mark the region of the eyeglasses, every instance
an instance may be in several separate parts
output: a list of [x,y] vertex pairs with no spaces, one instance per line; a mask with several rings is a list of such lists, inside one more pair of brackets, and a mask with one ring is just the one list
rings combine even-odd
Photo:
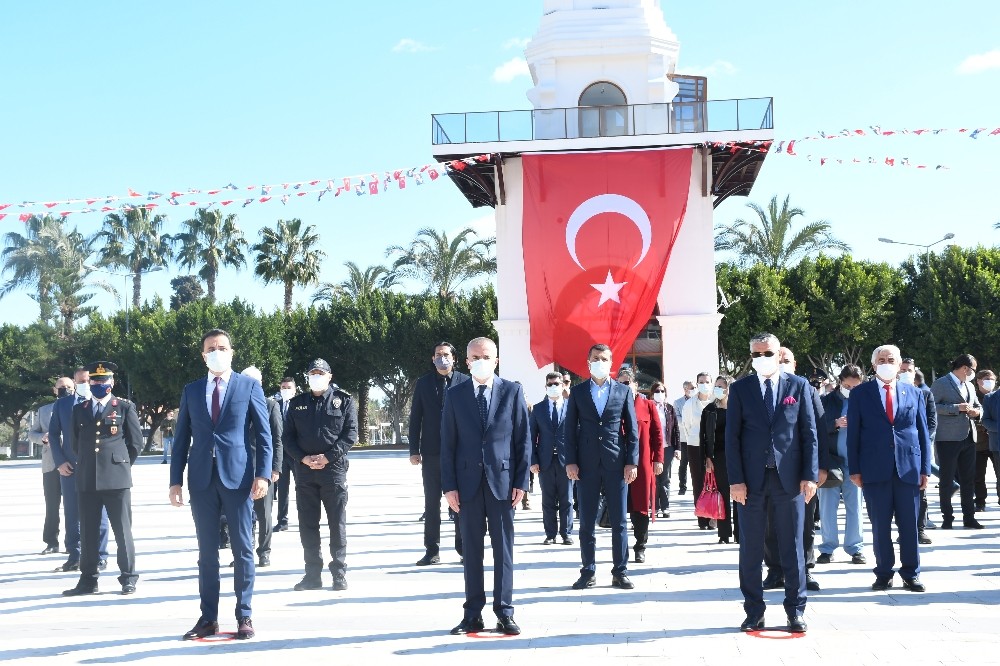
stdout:
[[767,357],[771,357],[775,356],[776,352],[770,350],[762,352],[752,352],[751,354],[752,358]]

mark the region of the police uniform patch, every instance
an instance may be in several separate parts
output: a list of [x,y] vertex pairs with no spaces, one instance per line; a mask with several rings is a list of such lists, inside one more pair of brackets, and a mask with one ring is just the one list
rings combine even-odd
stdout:
[[332,399],[331,403],[334,408],[340,408],[342,402],[341,398],[337,397],[336,397]]

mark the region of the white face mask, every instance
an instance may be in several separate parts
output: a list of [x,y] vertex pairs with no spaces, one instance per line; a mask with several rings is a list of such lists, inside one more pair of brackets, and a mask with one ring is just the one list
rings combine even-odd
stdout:
[[292,388],[281,388],[280,391],[280,395],[283,401],[288,401],[293,398],[296,394],[296,389]]
[[85,383],[81,383],[75,384],[75,394],[79,397],[83,399],[88,399],[91,395],[90,386],[89,382]]
[[843,398],[848,399],[851,391],[852,390],[844,387],[840,387],[840,392]]
[[913,384],[915,379],[915,372],[909,371],[905,372],[900,372],[897,377],[898,381],[905,384]]
[[888,383],[897,375],[897,366],[893,364],[879,364],[876,368],[876,374],[883,382]]
[[332,379],[331,375],[323,374],[309,374],[307,378],[309,385],[311,391],[318,392],[325,392],[329,387]]
[[752,358],[752,366],[759,376],[768,377],[774,374],[778,370],[777,356],[772,356],[770,357],[764,356]]
[[715,387],[713,390],[713,396],[716,400],[720,400],[724,397],[726,393],[726,389],[722,387]]
[[697,386],[698,394],[708,394],[712,392],[712,385],[709,383],[699,383]]
[[665,393],[659,392],[654,392],[652,395],[653,400],[659,404],[663,404],[665,401]]
[[995,385],[995,380],[991,380],[987,379],[982,381],[982,387],[986,392],[990,392],[994,389]]
[[791,363],[784,362],[786,363],[780,363],[779,366],[780,371],[790,374],[794,374],[795,370],[794,369],[794,365]]
[[490,378],[494,373],[497,363],[496,359],[479,359],[471,362],[470,367],[470,372],[473,377],[479,380],[484,381]]
[[559,398],[562,394],[562,387],[559,385],[548,385],[546,388],[546,393],[549,398],[555,399]]
[[208,368],[214,373],[224,373],[231,369],[233,355],[231,350],[215,350],[204,355],[205,361]]
[[600,380],[606,379],[609,376],[611,368],[611,361],[591,361],[589,364],[589,369],[593,378]]

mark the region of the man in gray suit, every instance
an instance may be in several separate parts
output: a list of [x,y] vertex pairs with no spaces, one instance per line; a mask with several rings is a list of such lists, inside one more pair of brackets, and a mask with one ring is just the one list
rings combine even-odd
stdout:
[[940,464],[939,487],[940,505],[943,519],[941,528],[952,529],[954,517],[952,503],[952,485],[957,475],[959,484],[964,527],[971,529],[983,529],[983,525],[975,519],[974,492],[976,423],[981,419],[982,407],[971,382],[976,376],[977,360],[971,354],[961,354],[952,363],[951,372],[934,383],[931,388],[935,401],[938,418],[936,444]]
[[[34,445],[41,447],[41,461],[45,507],[45,518],[43,526],[43,537],[46,547],[40,554],[45,555],[59,552],[58,538],[60,523],[59,512],[61,501],[60,475],[56,466],[49,443],[48,431],[53,411],[54,403],[47,403],[39,408],[34,424],[28,433],[29,441]],[[71,377],[61,377],[56,381],[53,391],[57,397],[64,397],[73,393],[74,386]]]

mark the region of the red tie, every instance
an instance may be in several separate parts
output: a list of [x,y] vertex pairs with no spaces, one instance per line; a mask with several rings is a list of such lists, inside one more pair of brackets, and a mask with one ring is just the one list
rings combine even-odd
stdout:
[[212,415],[213,424],[217,426],[221,410],[220,397],[220,391],[221,377],[214,377],[215,385],[212,397]]
[[894,421],[893,410],[892,388],[890,384],[885,384],[884,387],[886,394],[885,404],[886,412],[890,424],[893,424]]

